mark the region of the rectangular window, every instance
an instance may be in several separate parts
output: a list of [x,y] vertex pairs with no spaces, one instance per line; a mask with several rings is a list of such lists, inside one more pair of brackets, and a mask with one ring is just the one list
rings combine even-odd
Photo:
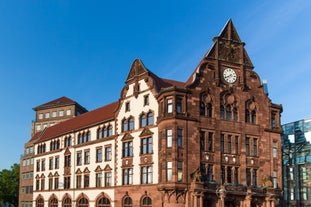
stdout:
[[300,176],[302,180],[306,180],[307,178],[307,171],[305,166],[301,166],[300,169]]
[[275,142],[273,142],[273,158],[277,158],[277,143]]
[[133,156],[133,145],[132,141],[128,142],[123,142],[123,157],[128,157]]
[[207,145],[208,149],[207,147],[208,151],[212,152],[213,150],[213,133],[212,132],[208,132],[208,147]]
[[239,171],[238,167],[235,167],[234,176],[234,184],[238,184],[239,182],[238,175],[239,175],[238,171]]
[[145,96],[144,97],[144,105],[149,105],[149,96],[147,95]]
[[89,175],[87,174],[85,175],[84,176],[84,188],[88,188],[89,186]]
[[271,123],[272,127],[276,127],[276,115],[273,111],[271,115]]
[[253,139],[253,156],[257,156],[257,139]]
[[167,162],[167,181],[172,181],[172,162],[170,161],[171,162]]
[[249,186],[251,185],[251,173],[250,168],[246,168],[246,185]]
[[172,98],[168,98],[170,99],[167,99],[167,113],[172,113],[173,111],[173,102]]
[[52,190],[53,188],[53,178],[49,178],[49,190]]
[[69,189],[70,187],[70,176],[66,176],[65,178],[64,176],[64,189]]
[[112,151],[110,145],[109,147],[105,147],[105,161],[110,161],[112,158]]
[[239,154],[239,137],[237,136],[235,136],[235,154]]
[[49,158],[49,170],[53,170],[53,158]]
[[301,194],[302,201],[303,200],[307,201],[308,200],[308,196],[307,187],[303,187],[301,188],[301,192],[302,196]]
[[55,157],[55,169],[59,169],[59,157]]
[[294,189],[292,186],[290,189],[290,200],[295,200],[294,192],[295,194]]
[[105,186],[107,187],[111,186],[111,172],[106,172],[105,175]]
[[77,163],[75,164],[79,165],[82,165],[82,152],[77,152]]
[[102,162],[102,148],[97,148],[96,151],[96,162]]
[[133,179],[133,169],[131,168],[126,168],[128,169],[123,169],[123,185],[130,185],[134,183],[132,183]]
[[227,150],[230,155],[231,153],[232,149],[231,151],[232,136],[230,135],[228,135],[227,140]]
[[36,171],[39,172],[40,170],[40,163],[39,159],[36,163]]
[[89,164],[90,162],[90,150],[89,152],[88,150],[84,152],[84,164]]
[[212,164],[208,164],[207,174],[207,178],[209,182],[213,181],[213,165]]
[[41,179],[41,190],[45,190],[45,179]]
[[60,117],[64,116],[64,111],[62,110],[60,111],[59,112],[59,116],[62,116]]
[[220,143],[220,150],[223,154],[224,150],[224,134],[221,134]]
[[128,102],[126,103],[125,104],[125,109],[126,113],[128,111],[130,111],[130,103]]
[[252,178],[252,184],[253,186],[257,186],[257,170],[255,169],[253,169]]
[[227,169],[227,183],[232,183],[232,167],[228,166]]
[[178,97],[176,99],[176,112],[178,113],[182,113],[182,98]]
[[43,114],[41,112],[39,115],[39,119],[43,119]]
[[66,111],[66,115],[69,116],[71,115],[71,109],[67,109]]
[[182,142],[183,138],[183,130],[181,129],[177,129],[177,141],[178,147],[182,147],[182,144],[183,140]]
[[52,113],[52,117],[55,118],[56,116],[56,111],[53,111]]
[[166,132],[167,143],[167,147],[172,147],[172,130],[170,129],[169,128]]
[[273,188],[277,188],[278,184],[277,186],[277,171],[274,171],[273,174]]
[[178,161],[177,164],[177,180],[178,182],[182,182],[183,178],[183,165],[181,161]]
[[81,188],[82,186],[82,176],[81,175],[77,175],[76,178],[76,188]]
[[71,165],[71,156],[70,155],[66,155],[64,159],[64,167],[70,167]]
[[45,171],[45,160],[42,160],[41,163],[41,170],[44,171]]
[[144,184],[149,184],[153,182],[152,179],[152,166],[145,166],[141,168],[141,183]]
[[41,190],[39,189],[40,187],[40,180],[36,180],[36,190]]
[[204,131],[200,131],[200,151],[205,151],[205,132]]
[[50,113],[48,111],[45,115],[45,118],[50,118]]
[[221,177],[221,183],[224,184],[225,182],[225,166],[221,166],[221,173],[220,171]]
[[250,154],[250,138],[248,137],[246,137],[245,143],[246,147],[245,151],[246,149],[246,155],[249,156]]
[[141,139],[141,154],[148,154],[152,153],[152,146],[153,148],[152,141],[152,137],[147,137],[149,138],[145,138]]
[[102,174],[100,173],[96,173],[96,187],[102,187]]
[[54,189],[58,189],[59,187],[59,178],[57,177],[55,178],[54,179]]

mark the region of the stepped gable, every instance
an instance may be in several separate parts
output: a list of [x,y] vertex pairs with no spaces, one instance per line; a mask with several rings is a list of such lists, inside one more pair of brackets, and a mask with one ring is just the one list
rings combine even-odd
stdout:
[[185,86],[190,86],[197,78],[199,73],[207,67],[209,63],[214,62],[214,63],[218,61],[232,63],[238,65],[243,65],[247,68],[253,69],[254,67],[244,47],[245,43],[241,41],[241,40],[231,19],[229,19],[222,30],[219,35],[213,39],[214,43],[210,50],[205,54],[203,58],[195,69],[194,71],[186,82]]
[[47,128],[43,131],[36,134],[32,137],[30,141],[42,141],[59,136],[60,136],[66,133],[69,133],[75,130],[80,130],[84,128],[88,127],[100,122],[107,120],[114,119],[115,117],[115,110],[118,106],[118,102],[115,102],[110,104],[91,111],[86,113],[55,125]]

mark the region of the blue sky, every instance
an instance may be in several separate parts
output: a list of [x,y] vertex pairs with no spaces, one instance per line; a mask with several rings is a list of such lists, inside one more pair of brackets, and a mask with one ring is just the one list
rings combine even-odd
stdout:
[[283,104],[282,124],[311,117],[311,97],[309,93],[311,72],[311,1],[305,0],[288,1],[284,0],[239,1],[233,0],[220,1],[216,0],[180,1],[117,1],[41,0],[21,1],[11,0],[9,1],[0,1],[0,92],[1,96],[0,107],[2,111],[0,119],[1,141],[0,160],[0,169],[8,168],[19,160],[25,142],[30,139],[30,126],[36,115],[32,108],[62,96],[67,96],[90,110],[100,107],[118,99],[131,65],[135,58],[140,58],[145,66],[160,77],[184,81],[188,78],[203,56],[212,45],[212,38],[218,35],[228,19],[232,18],[234,24],[255,67],[255,71],[264,79],[268,80],[269,96],[274,103]]

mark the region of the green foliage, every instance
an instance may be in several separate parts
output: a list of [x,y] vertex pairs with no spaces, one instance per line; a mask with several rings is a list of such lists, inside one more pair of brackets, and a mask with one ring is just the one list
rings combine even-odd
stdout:
[[14,164],[11,168],[10,170],[5,169],[0,172],[0,201],[5,202],[3,203],[7,202],[13,204],[14,206],[18,206],[18,202],[19,182],[19,174],[20,168],[19,164]]

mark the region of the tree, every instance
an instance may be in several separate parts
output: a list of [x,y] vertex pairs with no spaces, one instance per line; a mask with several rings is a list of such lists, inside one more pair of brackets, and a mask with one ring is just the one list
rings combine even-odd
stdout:
[[5,169],[0,172],[0,201],[7,203],[13,204],[14,206],[18,206],[18,202],[19,182],[19,172],[20,168],[19,164],[14,164],[11,168],[10,170]]

